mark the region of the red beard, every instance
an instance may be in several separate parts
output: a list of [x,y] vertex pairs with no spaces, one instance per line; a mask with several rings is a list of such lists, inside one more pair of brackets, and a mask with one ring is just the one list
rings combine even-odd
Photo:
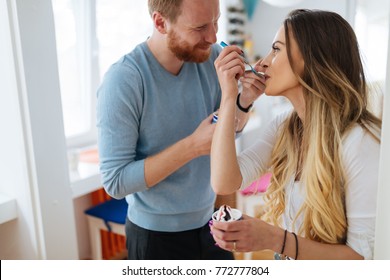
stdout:
[[183,61],[190,62],[201,63],[205,61],[209,58],[211,51],[210,44],[205,43],[196,45],[192,47],[185,41],[180,40],[175,31],[169,31],[168,34],[168,47],[174,54],[178,59]]

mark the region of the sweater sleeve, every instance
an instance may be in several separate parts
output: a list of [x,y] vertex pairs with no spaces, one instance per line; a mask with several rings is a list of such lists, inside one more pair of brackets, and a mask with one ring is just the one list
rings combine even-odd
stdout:
[[144,160],[136,158],[136,150],[139,131],[138,127],[142,109],[142,80],[137,70],[121,63],[114,64],[106,74],[102,84],[98,90],[97,105],[98,144],[99,148],[100,168],[103,185],[106,191],[113,197],[118,199],[122,198],[131,193],[146,190],[146,183],[144,177]]

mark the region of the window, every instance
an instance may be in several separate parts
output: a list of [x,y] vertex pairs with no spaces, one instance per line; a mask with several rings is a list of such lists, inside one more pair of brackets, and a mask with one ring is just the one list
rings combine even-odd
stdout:
[[148,12],[147,1],[138,1],[118,0],[114,1],[104,0],[91,0],[87,1],[71,0],[52,0],[55,23],[58,63],[64,124],[68,147],[77,147],[91,145],[96,143],[96,118],[95,113],[96,91],[108,67],[123,55],[131,51],[136,45],[145,40],[152,33],[152,25]]
[[363,0],[359,0],[357,3],[354,29],[356,33],[363,56],[362,57],[369,86],[372,91],[370,102],[373,110],[378,116],[382,115],[383,101],[383,94],[385,90],[388,47],[389,21],[389,13],[390,3],[386,0],[380,0],[370,3],[370,4]]
[[152,22],[149,15],[147,1],[145,0],[139,1],[117,0],[97,0],[96,11],[97,33],[97,37],[99,45],[99,75],[101,79],[109,66],[125,54],[130,52],[135,46],[144,41],[152,34],[153,28]]
[[375,6],[372,2],[370,5],[367,1],[358,0],[355,19],[355,26],[354,28],[359,41],[359,44],[365,56],[363,59],[366,64],[370,81],[384,83],[386,77],[387,49],[389,29],[389,13],[390,3],[386,0],[379,0],[375,2]]

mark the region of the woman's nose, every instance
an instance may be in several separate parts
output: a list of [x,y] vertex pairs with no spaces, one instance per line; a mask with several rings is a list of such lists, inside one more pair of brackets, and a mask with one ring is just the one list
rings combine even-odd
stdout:
[[255,67],[256,71],[260,72],[264,72],[268,67],[268,66],[263,58],[261,58],[255,65]]

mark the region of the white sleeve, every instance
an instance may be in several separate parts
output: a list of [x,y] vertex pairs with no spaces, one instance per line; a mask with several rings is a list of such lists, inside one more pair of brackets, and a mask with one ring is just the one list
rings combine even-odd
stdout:
[[240,189],[243,189],[250,185],[253,181],[257,180],[262,174],[266,172],[269,167],[271,154],[280,125],[281,125],[290,113],[289,112],[279,115],[263,129],[259,129],[258,135],[255,143],[251,146],[239,154],[238,158],[238,162],[243,180]]
[[361,126],[355,126],[343,141],[343,163],[346,174],[345,196],[346,194],[346,213],[348,225],[347,238],[347,245],[361,255],[366,259],[372,259],[373,255],[375,232],[375,226],[377,203],[377,195],[379,166],[380,144],[366,131]]

